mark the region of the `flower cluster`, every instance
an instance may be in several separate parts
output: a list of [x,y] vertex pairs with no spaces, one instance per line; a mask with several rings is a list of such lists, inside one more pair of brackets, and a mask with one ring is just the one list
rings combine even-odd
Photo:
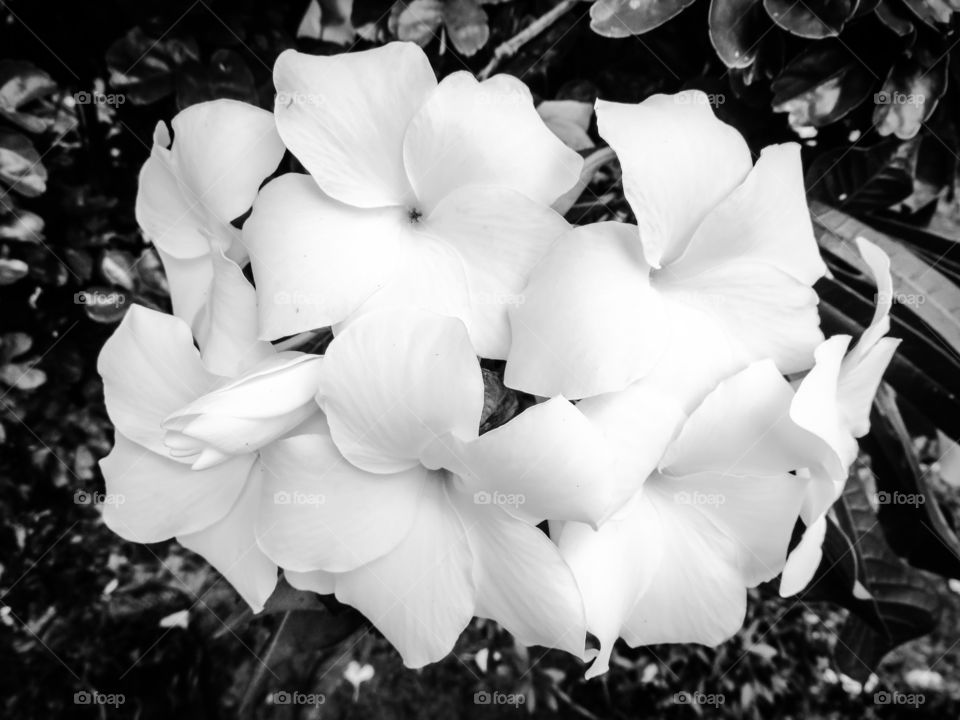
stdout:
[[[102,465],[108,492],[125,500],[102,508],[107,525],[130,541],[153,542],[174,537],[209,560],[256,611],[263,607],[282,571],[292,586],[330,595],[360,610],[415,668],[445,656],[474,615],[494,619],[524,643],[559,648],[593,661],[587,675],[605,672],[614,641],[719,643],[737,631],[744,618],[747,589],[781,574],[784,595],[802,590],[818,566],[829,506],[837,499],[868,423],[869,404],[898,341],[886,337],[891,283],[887,257],[865,240],[858,244],[880,290],[876,317],[861,338],[822,337],[813,283],[825,273],[808,217],[797,145],[769,146],[755,163],[743,138],[693,93],[658,95],[638,104],[597,103],[598,132],[616,153],[636,224],[610,221],[572,228],[551,205],[579,182],[583,159],[547,129],[522,82],[503,75],[481,82],[462,72],[438,81],[418,46],[397,43],[331,58],[284,52],[274,67],[277,102],[273,113],[230,100],[196,104],[156,130],[153,151],[140,176],[137,219],[165,263],[174,314],[133,306],[101,353],[99,367],[117,443]],[[504,383],[531,400],[526,410],[481,435],[486,389],[480,359],[505,361]],[[322,356],[295,350],[301,338],[329,326],[335,335]],[[287,150],[307,172],[274,175]],[[806,529],[798,546],[787,552],[798,517]]]

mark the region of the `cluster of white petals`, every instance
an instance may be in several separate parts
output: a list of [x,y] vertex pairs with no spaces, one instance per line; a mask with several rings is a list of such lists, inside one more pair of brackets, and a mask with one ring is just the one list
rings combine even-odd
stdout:
[[[117,443],[102,465],[108,492],[125,498],[103,510],[106,523],[126,539],[147,543],[174,538],[206,557],[257,612],[275,589],[280,570],[295,588],[331,595],[359,610],[396,646],[408,666],[418,667],[445,657],[473,616],[494,619],[523,643],[563,649],[592,662],[588,676],[605,672],[614,643],[723,642],[743,624],[748,589],[779,575],[784,596],[803,590],[819,565],[828,509],[839,496],[868,422],[870,403],[898,342],[889,338],[890,261],[866,240],[858,246],[878,285],[877,314],[861,338],[822,336],[813,285],[824,273],[805,201],[799,150],[794,144],[766,147],[755,162],[740,133],[716,118],[703,94],[657,95],[636,105],[597,102],[598,132],[618,156],[635,224],[610,221],[572,228],[551,206],[581,179],[582,158],[548,130],[521,81],[502,75],[480,82],[463,72],[438,80],[416,45],[393,43],[378,49],[325,58],[286,51],[275,64],[276,105],[273,113],[229,100],[194,105],[158,129],[140,180],[136,217],[165,264],[174,314],[133,306],[102,352],[99,365]],[[531,400],[526,410],[481,436],[485,388],[480,359],[505,361],[504,384]],[[300,335],[330,327],[335,335],[322,356],[294,350]],[[306,172],[275,175],[287,150]],[[798,545],[789,544],[798,518],[805,530]]]

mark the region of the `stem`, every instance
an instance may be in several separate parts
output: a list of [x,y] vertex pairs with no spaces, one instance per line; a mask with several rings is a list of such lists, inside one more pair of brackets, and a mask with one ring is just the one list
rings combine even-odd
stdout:
[[518,34],[499,45],[494,51],[494,56],[488,64],[477,76],[482,80],[488,78],[498,66],[503,59],[513,56],[528,42],[544,31],[564,14],[575,6],[581,0],[562,0],[556,6],[536,20],[529,26]]

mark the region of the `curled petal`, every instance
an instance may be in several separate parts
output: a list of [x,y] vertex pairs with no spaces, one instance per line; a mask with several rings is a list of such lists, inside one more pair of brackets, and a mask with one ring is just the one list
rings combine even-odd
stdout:
[[533,270],[520,302],[510,313],[512,339],[505,376],[506,385],[537,395],[581,398],[619,390],[651,370],[663,351],[666,330],[661,299],[650,286],[649,269],[632,225],[610,222],[578,227],[562,237]]
[[167,416],[212,389],[219,379],[206,370],[194,345],[189,328],[179,319],[135,304],[130,309],[117,329],[104,345],[98,360],[98,371],[103,379],[105,402],[110,419],[119,432],[131,440],[163,456],[167,456],[168,450],[164,444],[162,423]]
[[408,222],[396,208],[360,211],[324,195],[306,175],[286,174],[267,184],[256,201],[253,212],[244,225],[243,240],[250,253],[260,312],[261,338],[274,339],[335,324],[344,320],[387,284],[398,273],[404,250],[403,224]]
[[577,182],[583,162],[579,155],[565,146],[545,125],[535,110],[529,89],[520,81],[508,75],[498,75],[480,83],[468,72],[456,72],[444,78],[412,120],[406,134],[403,150],[406,169],[422,211],[429,214],[450,191],[471,186],[493,186],[515,190],[547,206]]
[[822,558],[822,546],[827,528],[826,515],[820,515],[811,525],[807,527],[799,543],[791,552],[783,569],[779,592],[782,597],[790,597],[797,594],[807,586],[813,578]]
[[422,467],[391,475],[374,475],[355,468],[342,457],[328,435],[310,434],[291,437],[273,442],[262,450],[263,490],[256,532],[260,546],[271,559],[286,569],[298,572],[318,570],[337,572],[352,570],[393,550],[410,533],[424,487],[435,479]]
[[318,399],[327,416],[333,440],[346,458],[356,466],[370,472],[391,473],[419,466],[422,450],[437,436],[449,433],[462,439],[477,437],[483,402],[483,383],[479,365],[462,321],[417,310],[401,309],[372,312],[354,321],[334,339],[327,350]]
[[686,91],[673,95],[655,95],[636,105],[597,101],[596,108],[599,133],[616,152],[622,168],[625,196],[636,214],[646,259],[652,267],[658,268],[671,262],[682,254],[698,225],[714,207],[745,179],[753,166],[749,149],[739,132],[716,118],[704,93],[697,91]]
[[240,456],[209,470],[195,471],[182,464],[161,456],[133,442],[117,431],[113,450],[101,462],[107,493],[103,517],[108,527],[124,538],[139,543],[157,542],[181,535],[195,533],[209,528],[226,516],[242,492],[255,459],[254,455]]
[[[182,458],[195,458],[192,465],[197,469],[214,464],[225,456],[255,451],[292,430],[318,411],[313,399],[320,380],[323,361],[322,357],[296,352],[285,352],[269,356],[239,378],[197,399],[168,416],[164,422],[166,444]],[[209,449],[216,451],[212,455],[205,452]]]
[[166,253],[158,248],[158,254],[161,260],[169,289],[170,298],[174,315],[184,321],[192,329],[196,329],[200,320],[200,312],[208,302],[214,271],[210,254],[184,259],[175,257]]
[[435,77],[424,52],[414,43],[394,42],[375,49],[324,57],[307,55],[289,49],[279,56],[274,67],[274,81],[277,91],[275,110],[277,129],[284,142],[326,194],[355,207],[411,206],[413,197],[403,165],[403,143],[408,124],[437,85]]
[[258,547],[254,531],[261,498],[261,475],[258,467],[253,468],[240,496],[225,517],[207,528],[193,533],[180,535],[176,538],[183,546],[203,556],[228,580],[255,612],[260,612],[276,586],[278,568]]

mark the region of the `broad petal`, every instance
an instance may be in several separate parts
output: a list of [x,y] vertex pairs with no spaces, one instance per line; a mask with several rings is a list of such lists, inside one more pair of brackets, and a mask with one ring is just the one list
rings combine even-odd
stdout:
[[652,506],[639,492],[623,510],[597,530],[576,522],[565,523],[557,541],[562,556],[572,569],[583,598],[588,629],[600,642],[599,654],[586,673],[588,679],[607,672],[613,647],[634,605],[656,575],[664,552],[660,519]]
[[290,585],[296,589],[303,590],[325,595],[334,593],[335,591],[337,574],[318,570],[307,572],[297,572],[288,570],[284,570],[284,575]]
[[794,393],[790,385],[777,370],[772,361],[765,360],[754,363],[742,371],[722,381],[704,400],[690,416],[662,459],[661,466],[666,473],[675,476],[720,470],[731,475],[772,475],[801,469],[817,462],[817,455],[822,449],[822,444],[788,417]]
[[314,401],[322,370],[323,357],[296,352],[274,353],[271,348],[270,355],[239,378],[199,398],[178,410],[164,420],[165,444],[183,458],[197,457],[192,466],[198,469],[206,465],[204,451],[210,447],[216,451],[216,457],[255,451],[298,426],[311,415],[320,412]]
[[228,580],[255,612],[260,612],[276,586],[278,569],[276,564],[269,560],[257,545],[254,529],[261,499],[261,475],[258,468],[254,466],[240,496],[225,517],[209,527],[194,533],[178,535],[177,540],[185,547],[203,556]]
[[257,301],[255,289],[246,279],[241,268],[218,249],[213,249],[210,255],[212,274],[209,296],[198,319],[195,334],[204,364],[213,373],[227,377],[234,377],[261,361],[273,355],[274,351],[269,343],[259,340]]
[[779,592],[782,597],[790,597],[797,594],[807,586],[813,578],[822,558],[822,546],[827,528],[826,516],[821,514],[804,532],[799,543],[791,552],[783,569]]
[[431,444],[423,455],[423,462],[429,467],[445,467],[461,477],[466,492],[472,493],[476,503],[499,506],[512,514],[539,522],[544,519],[581,521],[592,524],[599,523],[624,502],[633,492],[641,479],[617,472],[615,449],[603,432],[576,408],[561,396],[527,409],[507,423],[469,442],[448,435],[439,438]]
[[256,531],[260,546],[267,555],[283,568],[299,572],[318,570],[337,572],[352,570],[393,550],[407,535],[413,526],[421,496],[427,484],[435,480],[421,467],[393,475],[372,475],[354,467],[342,457],[328,435],[300,435],[275,441],[261,451],[264,479],[260,514]]
[[158,253],[164,268],[174,315],[184,321],[193,330],[199,325],[201,311],[208,302],[214,273],[211,257],[209,253],[192,258],[184,259],[175,257],[166,253],[158,248]]
[[699,643],[713,647],[731,637],[742,625],[746,608],[746,581],[736,563],[738,550],[735,541],[727,536],[693,506],[676,503],[671,496],[651,491],[649,482],[644,488],[659,517],[662,549],[662,555],[656,571],[632,609],[621,634],[630,646],[664,643]]
[[164,128],[158,128],[152,155],[141,172],[136,211],[138,221],[149,238],[167,253],[181,258],[196,257],[207,252],[206,234],[216,233],[215,225],[223,225],[245,213],[251,206],[261,183],[276,169],[285,151],[275,128],[272,114],[254,106],[231,100],[215,100],[194,105],[180,112],[173,120],[174,142],[168,151],[169,135]]
[[375,49],[324,57],[307,55],[290,50],[279,55],[274,68],[274,81],[277,91],[275,110],[277,128],[285,144],[310,173],[324,192],[342,202],[362,208],[396,205],[410,206],[412,194],[403,165],[404,136],[411,120],[437,85],[435,76],[423,51],[413,43],[394,42]]
[[649,269],[632,225],[610,222],[575,228],[560,239],[533,270],[520,302],[510,313],[512,336],[504,383],[535,395],[581,398],[619,390],[646,374],[658,360],[666,340],[661,300],[649,284]]
[[759,159],[745,180],[704,217],[683,254],[660,272],[675,282],[693,279],[716,268],[733,263],[757,263],[771,266],[804,285],[811,286],[826,272],[814,235],[806,200],[799,144],[791,143],[764,147]]
[[325,196],[306,175],[292,173],[281,176],[264,187],[243,229],[243,240],[250,253],[260,311],[261,338],[272,339],[332,325],[345,319],[382,288],[397,273],[403,250],[401,231],[406,220],[398,210],[359,210]]
[[494,186],[518,191],[534,201],[548,205],[577,182],[583,162],[580,156],[551,133],[535,110],[530,92],[524,83],[508,75],[498,75],[479,83],[469,72],[457,72],[445,77],[412,120],[404,140],[403,153],[406,170],[420,206],[425,213],[430,213],[449,192],[470,186]]
[[650,479],[644,487],[644,492],[657,493],[659,502],[686,505],[707,518],[732,544],[726,556],[741,572],[746,585],[751,587],[776,576],[783,568],[789,543],[809,481],[785,471],[775,475],[736,475],[723,465],[712,470],[677,477],[665,474]]
[[399,651],[407,668],[418,668],[441,659],[450,652],[459,636],[474,615],[475,587],[472,575],[473,557],[465,529],[449,500],[443,482],[429,482],[418,504],[415,520],[409,533],[390,553],[336,579],[336,595],[339,600],[359,609]]
[[141,543],[159,542],[179,535],[194,533],[210,527],[225,517],[240,496],[255,459],[254,455],[240,456],[209,470],[195,471],[184,465],[159,455],[126,438],[121,432],[116,432],[114,449],[100,463],[106,484],[107,496],[103,516],[104,522],[115,532],[126,539]]
[[421,453],[435,437],[448,433],[463,439],[475,438],[478,433],[483,401],[483,383],[479,365],[463,324],[459,320],[417,310],[377,310],[354,321],[332,341],[325,354],[325,365],[317,398],[327,417],[334,442],[350,463],[370,472],[391,473],[419,466]]
[[508,308],[524,303],[523,289],[531,272],[553,244],[569,227],[565,220],[547,206],[538,204],[509,188],[473,187],[450,192],[440,203],[424,224],[426,231],[451,245],[461,258],[469,290],[471,311],[465,320],[477,353],[486,358],[505,359],[510,345],[510,329],[507,314]]
[[773,359],[781,373],[793,373],[808,369],[813,363],[813,350],[823,340],[817,309],[818,297],[812,288],[769,265],[750,261],[725,264],[702,272],[695,279],[679,280],[669,277],[669,270],[654,275],[654,287],[662,291],[665,304],[683,304],[702,313],[708,324],[714,325],[725,334],[728,343],[737,347],[746,362],[768,358]]
[[206,370],[194,346],[189,327],[178,318],[133,304],[117,329],[104,345],[98,360],[98,371],[103,380],[105,401],[109,417],[117,430],[131,440],[163,456],[168,454],[163,438],[162,421],[171,413],[212,389],[219,379]]
[[746,178],[752,167],[752,159],[748,147],[737,130],[715,118],[705,94],[698,91],[686,91],[673,95],[655,95],[636,105],[597,101],[596,108],[599,133],[616,152],[623,170],[625,196],[636,214],[646,260],[655,268],[668,264],[681,255],[699,224],[713,208]]
[[476,586],[476,615],[493,619],[508,630],[523,644],[562,649],[579,657],[583,657],[586,629],[583,603],[573,574],[550,539],[535,526],[513,517],[499,507],[489,504],[477,504],[469,493],[447,487],[464,524],[474,558],[473,575]]

